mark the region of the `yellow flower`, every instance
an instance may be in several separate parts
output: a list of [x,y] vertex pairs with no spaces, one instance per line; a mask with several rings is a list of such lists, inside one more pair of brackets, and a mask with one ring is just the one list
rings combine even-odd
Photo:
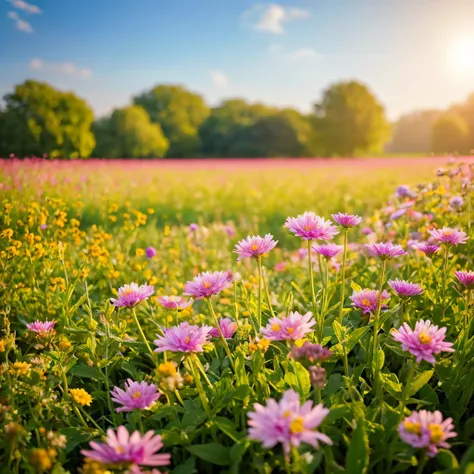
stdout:
[[108,275],[108,278],[111,279],[116,279],[120,276],[120,272],[116,270],[111,270]]
[[26,362],[14,362],[11,368],[10,369],[10,373],[16,375],[24,375],[28,374],[29,370],[30,370],[31,364],[30,364]]
[[82,389],[70,389],[70,392],[75,402],[83,406],[90,406],[90,405],[92,401],[92,397],[85,390],[81,388]]
[[145,254],[145,250],[141,248],[137,248],[139,249],[136,249],[136,256],[144,256]]
[[6,346],[5,342],[4,340],[0,340],[0,352],[5,352]]
[[86,458],[83,467],[78,471],[82,474],[112,474],[112,472],[106,469],[103,464],[100,463],[90,458]]
[[70,348],[71,346],[71,344],[69,340],[65,338],[64,338],[59,342],[58,347],[59,349],[65,351],[65,350]]
[[31,464],[35,467],[37,472],[49,471],[53,466],[53,458],[56,456],[50,456],[53,454],[55,455],[56,453],[53,449],[54,453],[50,452],[43,448],[36,448],[31,451],[29,456],[29,460]]
[[154,209],[150,208],[147,209],[148,214],[152,215],[155,212]]
[[164,229],[164,235],[167,236],[170,234],[170,228],[167,224]]
[[7,229],[6,229],[1,233],[1,237],[4,238],[8,239],[10,240],[13,235],[14,231],[10,228]]
[[176,374],[177,370],[176,369],[176,365],[172,362],[167,362],[159,364],[158,369],[159,374],[163,376],[171,376],[175,374]]

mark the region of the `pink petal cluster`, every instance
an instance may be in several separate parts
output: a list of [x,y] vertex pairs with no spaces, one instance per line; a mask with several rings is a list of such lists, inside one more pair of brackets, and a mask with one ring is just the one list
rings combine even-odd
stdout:
[[160,396],[161,394],[157,390],[156,385],[144,382],[136,382],[129,379],[125,383],[125,390],[116,387],[110,392],[112,396],[111,399],[115,402],[122,406],[116,409],[117,412],[128,412],[137,409],[149,409]]
[[397,295],[404,298],[421,295],[424,291],[420,284],[413,283],[398,279],[393,280],[389,280],[388,284]]
[[345,213],[340,213],[340,212],[336,214],[332,214],[332,217],[334,221],[342,227],[345,228],[352,228],[358,225],[362,222],[362,218],[360,216],[347,214]]
[[416,245],[416,248],[425,254],[426,256],[431,258],[435,253],[439,251],[440,247],[437,245],[430,244],[426,243],[421,243]]
[[322,240],[327,241],[332,240],[335,235],[339,233],[336,227],[332,225],[331,221],[327,220],[317,215],[313,212],[305,212],[305,213],[294,218],[288,217],[284,225],[294,234],[304,240]]
[[191,325],[187,322],[183,322],[177,326],[172,327],[164,330],[164,336],[157,335],[158,339],[153,342],[157,347],[154,352],[162,352],[166,351],[177,352],[204,352],[203,345],[211,339],[211,332],[213,328],[205,325],[203,326]]
[[55,321],[49,321],[47,320],[43,322],[36,320],[35,322],[27,324],[27,328],[31,331],[42,334],[46,334],[52,332],[55,324]]
[[460,282],[468,289],[470,290],[474,289],[474,272],[472,271],[457,271],[456,270],[455,275]]
[[118,307],[132,307],[137,305],[141,302],[145,300],[149,297],[153,295],[154,291],[154,287],[144,284],[139,286],[139,285],[135,283],[131,283],[130,285],[127,284],[119,288],[118,293],[117,299],[111,298],[110,301],[113,306]]
[[267,400],[266,405],[254,404],[254,411],[249,413],[249,438],[261,442],[265,448],[271,448],[281,443],[287,456],[290,452],[292,446],[299,447],[302,442],[318,448],[319,442],[332,445],[331,439],[326,435],[316,430],[330,411],[321,404],[314,406],[312,401],[307,401],[301,406],[299,396],[294,390],[290,389],[284,393],[282,399],[278,402],[271,398]]
[[238,254],[237,260],[239,261],[245,258],[257,258],[269,252],[277,245],[278,241],[273,241],[273,235],[269,234],[266,234],[265,237],[257,236],[249,236],[245,239],[239,241],[235,247],[234,251]]
[[128,465],[130,468],[140,466],[165,466],[170,464],[171,454],[156,454],[163,446],[161,435],[154,435],[154,431],[149,431],[142,436],[138,430],[130,434],[124,425],[118,427],[116,434],[112,429],[107,430],[107,436],[104,443],[90,442],[91,450],[82,450],[81,453],[86,457],[102,464],[121,465]]
[[366,244],[365,246],[372,255],[379,258],[384,259],[392,259],[401,256],[405,255],[407,252],[403,250],[403,248],[399,245],[395,245],[390,242],[380,243]]
[[155,248],[151,247],[147,247],[145,251],[147,258],[151,259],[152,257],[156,256],[157,252],[156,252]]
[[[368,289],[364,289],[354,293],[350,298],[354,306],[362,310],[364,314],[374,313],[377,309],[379,296],[380,292],[377,290]],[[381,295],[381,309],[385,309],[388,307],[386,303],[390,298],[389,293],[384,289]]]
[[318,245],[313,245],[312,248],[315,252],[319,254],[328,260],[335,257],[336,256],[343,250],[343,247],[339,245],[331,243],[326,243],[328,244]]
[[323,362],[331,356],[332,352],[328,349],[323,347],[319,344],[309,343],[311,342],[307,341],[300,347],[295,345],[292,349],[290,354],[293,359],[298,360],[306,360],[312,363],[319,363]]
[[192,305],[193,301],[192,299],[188,299],[182,296],[169,295],[171,296],[162,296],[157,298],[157,300],[164,308],[172,310],[174,309],[181,310],[185,309]]
[[310,311],[304,315],[302,315],[297,312],[290,312],[289,315],[281,318],[274,317],[270,318],[266,328],[261,328],[261,332],[267,339],[276,341],[287,340],[296,340],[301,339],[308,333],[312,332],[312,328],[316,323]]
[[442,413],[439,411],[431,412],[424,410],[419,411],[414,411],[399,424],[398,431],[402,440],[414,448],[425,449],[429,457],[434,457],[438,452],[438,448],[450,449],[450,445],[445,441],[458,435],[453,431],[454,427],[452,418],[443,419]]
[[219,293],[232,285],[233,278],[230,272],[215,271],[217,272],[204,272],[196,276],[193,280],[186,283],[184,287],[184,294],[192,296],[198,299],[204,298],[208,298]]
[[[237,329],[238,326],[236,322],[229,318],[220,318],[219,321],[219,325],[222,332],[224,338],[228,339],[232,338]],[[215,338],[219,338],[220,336],[218,328],[211,328],[210,335]]]
[[392,331],[392,336],[394,340],[401,343],[403,350],[408,352],[415,356],[418,363],[424,360],[435,365],[436,361],[434,355],[438,354],[443,351],[448,352],[453,352],[452,343],[444,342],[446,330],[446,328],[439,329],[437,325],[432,325],[430,321],[425,321],[421,320],[416,323],[414,331],[411,329],[407,323],[404,323],[399,330]]
[[469,238],[465,232],[455,229],[450,228],[445,226],[441,229],[435,229],[429,230],[430,235],[435,239],[437,243],[442,244],[449,246],[455,246],[459,244],[465,244]]

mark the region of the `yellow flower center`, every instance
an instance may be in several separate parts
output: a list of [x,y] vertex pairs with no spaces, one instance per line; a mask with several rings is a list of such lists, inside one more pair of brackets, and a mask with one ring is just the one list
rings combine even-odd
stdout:
[[407,432],[414,434],[420,434],[421,432],[421,426],[419,422],[415,422],[405,421],[404,426]]
[[370,300],[366,299],[362,299],[362,302],[361,302],[363,306],[367,306],[365,307],[371,306],[371,304],[372,304]]
[[118,446],[115,448],[115,452],[118,454],[122,454],[126,451],[125,450],[123,446]]
[[453,230],[446,230],[445,229],[444,234],[448,236],[453,234]]
[[127,288],[126,290],[125,288],[124,295],[130,295],[128,294],[132,293],[133,290],[131,288]]
[[203,283],[203,287],[205,288],[209,288],[211,287],[211,283],[210,283],[206,281]]
[[256,250],[258,249],[258,245],[257,244],[253,244],[255,245],[252,245],[251,250],[255,251]]
[[428,344],[430,343],[432,339],[431,336],[424,332],[421,332],[418,337],[421,344]]
[[430,430],[430,441],[436,444],[441,442],[444,434],[444,432],[440,424],[430,424],[429,428]]
[[272,331],[280,331],[281,327],[278,323],[276,323],[271,326]]
[[184,340],[187,345],[189,343],[191,338],[188,336],[184,339]]
[[287,329],[287,331],[290,335],[291,334],[296,330],[292,327],[291,327]]
[[287,410],[283,415],[284,418],[287,418],[292,415],[292,414],[291,410]]
[[308,231],[312,229],[312,226],[310,225],[306,225],[305,227],[305,231]]
[[295,434],[298,433],[302,433],[304,430],[304,425],[303,418],[301,417],[297,417],[292,421],[290,425],[290,429],[291,433]]
[[142,394],[141,392],[137,391],[132,394],[132,398],[135,399],[141,398]]

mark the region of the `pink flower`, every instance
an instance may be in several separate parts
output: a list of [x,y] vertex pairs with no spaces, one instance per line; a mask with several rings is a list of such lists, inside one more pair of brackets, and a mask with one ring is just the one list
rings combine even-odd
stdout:
[[195,223],[191,223],[189,226],[189,230],[193,232],[197,231],[199,229],[199,225]]
[[388,280],[388,284],[395,292],[398,296],[402,297],[409,297],[421,295],[424,291],[420,284],[413,283],[398,279],[393,280]]
[[328,244],[320,245],[314,245],[312,246],[312,250],[324,257],[324,258],[328,260],[336,256],[343,250],[342,246],[331,243],[326,243]]
[[332,240],[335,235],[339,233],[337,229],[330,221],[318,216],[313,212],[305,212],[305,213],[294,218],[288,217],[284,225],[294,234],[300,237],[304,240],[323,240],[327,241]]
[[445,441],[458,435],[453,431],[454,427],[451,417],[444,420],[440,411],[431,412],[424,410],[418,411],[414,411],[399,424],[398,429],[401,439],[406,443],[415,448],[426,449],[428,457],[434,457],[438,452],[438,448],[450,449],[450,445]]
[[162,352],[166,351],[177,352],[204,352],[203,345],[210,340],[211,336],[212,327],[205,325],[201,327],[195,325],[191,325],[187,322],[183,322],[177,326],[172,327],[168,329],[164,329],[164,336],[157,335],[158,339],[153,342],[157,347],[154,352]]
[[147,299],[149,297],[154,294],[154,287],[146,285],[146,284],[138,286],[136,283],[132,283],[129,285],[127,284],[119,288],[118,293],[118,298],[116,299],[111,298],[110,301],[113,306],[118,307],[132,307]]
[[405,185],[399,185],[396,190],[395,195],[397,198],[407,198],[405,197],[412,198],[416,196],[416,193],[412,192],[409,187]]
[[331,214],[334,221],[342,227],[345,228],[352,228],[358,225],[362,222],[362,218],[356,215],[352,215],[344,213],[340,213],[335,214]]
[[319,344],[314,344],[307,341],[300,347],[295,345],[292,349],[290,354],[293,359],[298,360],[307,360],[312,363],[319,363],[323,362],[331,356],[332,352],[328,349],[323,347]]
[[390,242],[385,243],[381,243],[367,244],[365,246],[372,255],[379,258],[384,259],[392,259],[406,254],[407,252],[404,251],[400,245],[394,245]]
[[455,246],[459,244],[465,244],[469,238],[465,232],[454,229],[448,227],[444,227],[441,229],[433,229],[428,231],[434,238],[437,243],[446,245],[447,246]]
[[452,343],[444,342],[446,328],[439,329],[437,325],[432,325],[430,321],[425,321],[421,320],[416,323],[414,331],[409,327],[407,323],[404,323],[399,330],[392,331],[392,336],[394,340],[401,343],[403,350],[409,352],[416,357],[418,363],[424,360],[435,365],[436,361],[434,355],[438,354],[443,351],[450,352],[455,352],[452,348]]
[[286,270],[286,262],[282,261],[284,262],[279,262],[279,263],[275,265],[274,269],[278,272],[282,272]]
[[192,305],[193,301],[192,299],[188,299],[182,296],[177,296],[171,295],[169,296],[162,296],[157,298],[158,301],[164,308],[172,310],[174,309],[181,310],[185,309]]
[[457,271],[456,270],[455,275],[460,282],[468,289],[470,290],[474,289],[474,272],[472,271]]
[[122,465],[129,465],[129,467],[142,466],[165,466],[169,464],[171,456],[170,454],[156,454],[163,447],[162,438],[159,434],[155,436],[153,431],[149,431],[143,436],[136,430],[131,436],[124,425],[118,427],[117,434],[111,429],[107,430],[107,436],[105,443],[89,442],[91,450],[82,450],[81,453],[88,458],[103,464]]
[[276,317],[270,318],[266,327],[261,329],[262,334],[268,339],[277,341],[286,340],[296,340],[301,339],[308,333],[312,332],[312,327],[316,324],[311,312],[306,313],[304,316],[296,312],[290,312],[289,315],[280,319]]
[[151,259],[152,257],[156,256],[156,251],[153,247],[149,246],[151,247],[147,247],[145,251],[147,258]]
[[35,322],[27,324],[27,328],[31,331],[42,334],[43,335],[47,335],[45,334],[55,331],[53,330],[55,323],[55,321],[49,321],[47,320],[43,322],[36,320]]
[[[238,326],[236,322],[229,318],[220,318],[219,321],[219,325],[223,335],[227,339],[232,338],[237,329]],[[213,328],[210,332],[211,337],[219,338],[220,336],[219,332],[217,328]]]
[[[352,301],[354,306],[362,310],[363,310],[363,314],[374,313],[377,309],[378,301],[380,292],[377,290],[368,289],[364,289],[358,292],[354,292],[350,298]],[[384,289],[381,296],[381,309],[385,309],[388,307],[386,303],[390,298],[389,293]]]
[[232,285],[233,278],[231,272],[225,272],[218,271],[214,272],[204,272],[196,276],[193,280],[186,283],[184,289],[184,294],[193,296],[198,299],[204,298],[208,298],[213,295],[215,295],[228,288]]
[[237,259],[239,261],[245,258],[257,258],[267,253],[271,250],[277,245],[278,241],[274,241],[272,234],[266,234],[263,238],[259,236],[249,236],[245,239],[239,241],[235,247],[234,251],[239,255]]
[[373,230],[371,228],[367,227],[366,227],[362,229],[362,233],[365,235],[369,235],[373,233]]
[[149,409],[161,395],[157,390],[156,385],[143,382],[138,383],[128,379],[125,383],[125,390],[120,389],[119,387],[115,387],[110,393],[112,394],[112,400],[123,406],[116,409],[117,412],[129,412],[138,409]]
[[315,448],[319,448],[319,442],[332,445],[332,439],[316,430],[330,411],[321,404],[314,406],[312,401],[308,401],[301,406],[298,394],[291,389],[285,392],[279,403],[271,398],[267,400],[266,405],[254,404],[254,411],[249,413],[249,438],[261,442],[266,449],[282,443],[285,454],[289,454],[292,446],[299,447],[301,443],[309,444]]
[[426,243],[419,243],[421,244],[417,244],[416,248],[425,254],[427,257],[431,258],[435,253],[439,251],[440,247],[437,245],[433,245]]

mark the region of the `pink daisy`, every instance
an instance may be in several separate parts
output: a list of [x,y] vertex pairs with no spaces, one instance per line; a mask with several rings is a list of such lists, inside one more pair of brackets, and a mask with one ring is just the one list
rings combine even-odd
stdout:
[[340,212],[336,214],[332,214],[332,217],[334,221],[342,227],[345,228],[352,228],[358,225],[362,222],[362,218],[360,216],[347,214],[345,213],[340,213]]
[[399,330],[393,330],[392,335],[393,339],[401,343],[403,350],[409,352],[416,357],[418,363],[424,360],[432,364],[436,363],[435,355],[443,351],[448,352],[454,352],[451,342],[444,342],[446,328],[439,329],[437,325],[432,325],[430,321],[425,321],[421,320],[416,323],[414,331],[411,329],[407,323],[404,323]]
[[127,284],[119,288],[118,293],[117,299],[111,298],[110,301],[113,306],[118,307],[132,307],[147,299],[154,294],[154,287],[144,284],[139,286],[135,283],[131,283],[130,285]]
[[31,331],[42,334],[47,335],[45,334],[55,331],[53,330],[55,323],[55,321],[49,321],[47,320],[43,322],[36,320],[35,322],[27,324],[27,328]]
[[311,312],[302,315],[297,312],[290,312],[288,316],[281,318],[274,317],[270,318],[266,327],[261,329],[262,334],[268,339],[277,341],[286,340],[295,340],[302,339],[307,334],[313,331],[312,327],[316,324]]
[[318,216],[313,212],[305,212],[305,213],[294,218],[288,217],[284,225],[294,234],[304,240],[323,240],[327,241],[332,240],[335,235],[339,233],[336,227],[330,221]]
[[[224,338],[228,339],[232,338],[238,327],[236,322],[229,318],[220,318],[219,321],[219,325],[222,332]],[[213,328],[210,332],[211,337],[219,338],[220,336],[218,328]]]
[[440,247],[438,245],[434,245],[426,243],[420,243],[416,245],[416,249],[417,249],[424,253],[427,257],[431,258],[435,253],[439,251]]
[[413,283],[398,279],[393,280],[389,280],[388,284],[397,295],[404,298],[421,295],[424,291],[420,284]]
[[156,385],[143,382],[135,382],[129,379],[125,383],[125,390],[120,389],[119,387],[115,387],[110,393],[112,394],[112,400],[123,406],[116,409],[117,412],[128,412],[137,409],[149,409],[161,395],[157,390]]
[[382,243],[366,244],[365,246],[372,255],[379,258],[384,259],[392,259],[407,254],[400,245],[395,245],[390,242],[386,243]]
[[312,250],[324,257],[324,258],[328,260],[335,257],[336,256],[341,252],[342,252],[343,248],[342,246],[331,243],[326,243],[328,244],[320,245],[314,245],[312,246]]
[[177,296],[171,295],[169,296],[162,296],[157,298],[157,300],[164,308],[172,310],[176,309],[181,310],[185,309],[192,305],[193,301],[192,299],[188,299],[181,296]]
[[286,455],[290,453],[292,446],[299,447],[301,443],[308,444],[317,449],[320,443],[332,445],[331,439],[326,435],[316,430],[330,411],[321,404],[314,406],[312,401],[308,401],[301,406],[299,396],[294,390],[290,389],[285,392],[281,400],[277,402],[271,398],[267,400],[266,405],[254,404],[254,411],[249,413],[249,438],[261,442],[265,448],[271,448],[280,443],[282,444]]
[[446,245],[447,246],[455,246],[459,244],[465,244],[469,238],[465,232],[447,227],[443,227],[442,229],[433,229],[428,232],[433,236],[437,243]]
[[456,270],[455,275],[460,282],[468,289],[470,290],[474,289],[474,272],[472,271],[457,271]]
[[249,236],[245,239],[239,241],[235,247],[234,251],[239,255],[237,259],[239,261],[245,258],[257,258],[269,252],[277,245],[278,241],[274,241],[272,234],[266,234],[263,238],[259,236]]
[[414,411],[399,424],[398,431],[402,440],[413,447],[420,449],[426,449],[428,456],[433,458],[438,452],[438,448],[450,449],[450,445],[445,441],[458,435],[453,431],[454,427],[451,417],[444,420],[440,411],[431,412],[424,410],[418,411]]
[[204,352],[203,345],[212,338],[210,333],[213,328],[205,325],[201,327],[195,325],[191,325],[187,322],[183,322],[177,326],[172,327],[168,329],[164,329],[164,336],[157,335],[158,339],[153,342],[157,347],[154,352],[162,352],[166,351],[177,352]]
[[[358,292],[354,292],[350,298],[354,306],[362,310],[363,310],[363,314],[373,313],[377,310],[378,300],[380,292],[377,290],[368,289],[364,289]],[[389,293],[384,289],[381,296],[381,309],[385,309],[388,307],[386,303],[390,298]]]
[[186,283],[184,289],[184,294],[192,296],[198,299],[204,298],[208,298],[219,293],[232,285],[233,278],[230,272],[215,271],[217,272],[203,272],[196,276],[193,280]]

